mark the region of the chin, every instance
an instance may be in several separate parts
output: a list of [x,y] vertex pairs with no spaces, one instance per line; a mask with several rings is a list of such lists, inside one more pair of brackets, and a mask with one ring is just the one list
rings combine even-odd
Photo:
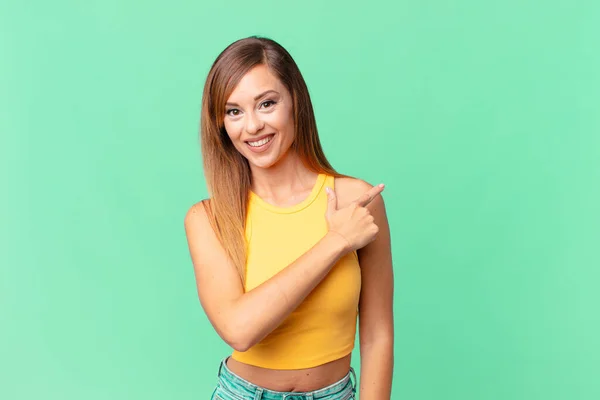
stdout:
[[252,158],[247,159],[251,165],[258,168],[264,169],[268,169],[272,167],[277,164],[278,160],[256,160]]
[[[254,153],[246,148],[244,148],[244,152],[241,153],[248,161],[252,166],[263,169],[267,169],[272,167],[276,165],[283,160],[291,149],[291,144],[283,154],[280,148],[271,148],[269,153],[264,154],[260,154]],[[242,146],[246,146],[245,142]]]

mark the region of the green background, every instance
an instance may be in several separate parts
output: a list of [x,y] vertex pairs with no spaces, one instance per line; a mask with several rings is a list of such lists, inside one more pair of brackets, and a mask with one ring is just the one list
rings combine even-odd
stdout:
[[[511,0],[500,2],[463,1],[381,2],[226,2],[89,0],[44,2],[2,1],[0,8],[0,223],[0,399],[208,399],[216,381],[218,362],[231,351],[212,329],[199,304],[182,222],[188,206],[206,196],[198,140],[199,110],[204,79],[214,58],[232,41],[255,34],[271,37],[288,49],[297,62],[309,86],[325,153],[337,170],[375,183],[386,182],[385,198],[392,232],[395,276],[395,357],[393,399],[586,400],[600,399],[600,259],[598,247],[600,240],[600,7],[597,2]],[[359,373],[358,347],[352,362]]]

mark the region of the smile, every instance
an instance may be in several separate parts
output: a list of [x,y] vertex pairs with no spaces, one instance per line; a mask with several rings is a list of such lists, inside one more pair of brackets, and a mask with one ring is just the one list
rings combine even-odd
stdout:
[[246,142],[246,143],[250,149],[254,152],[262,152],[268,149],[273,141],[275,134],[274,134],[269,135],[269,136],[257,141],[251,142]]
[[270,136],[255,142],[249,142],[247,143],[253,147],[259,147],[267,143],[271,140],[273,136]]

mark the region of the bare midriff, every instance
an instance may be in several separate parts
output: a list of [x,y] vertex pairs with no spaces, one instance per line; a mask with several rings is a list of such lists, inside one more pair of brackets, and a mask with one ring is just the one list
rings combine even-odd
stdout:
[[351,363],[351,354],[340,359],[312,368],[292,370],[286,370],[268,369],[243,363],[234,359],[229,357],[227,361],[227,367],[234,373],[247,381],[264,388],[275,391],[294,392],[305,392],[317,390],[321,388],[326,387],[342,379],[349,371]]

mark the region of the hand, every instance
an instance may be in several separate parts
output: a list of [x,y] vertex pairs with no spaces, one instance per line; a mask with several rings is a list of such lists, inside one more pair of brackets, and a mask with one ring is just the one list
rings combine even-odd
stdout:
[[346,207],[341,209],[337,209],[337,198],[334,191],[327,187],[328,199],[326,218],[328,224],[329,232],[333,232],[342,236],[348,243],[350,252],[363,247],[375,239],[379,229],[374,222],[374,218],[366,207],[373,199],[383,191],[384,185],[378,185],[369,190],[357,199],[353,201]]

